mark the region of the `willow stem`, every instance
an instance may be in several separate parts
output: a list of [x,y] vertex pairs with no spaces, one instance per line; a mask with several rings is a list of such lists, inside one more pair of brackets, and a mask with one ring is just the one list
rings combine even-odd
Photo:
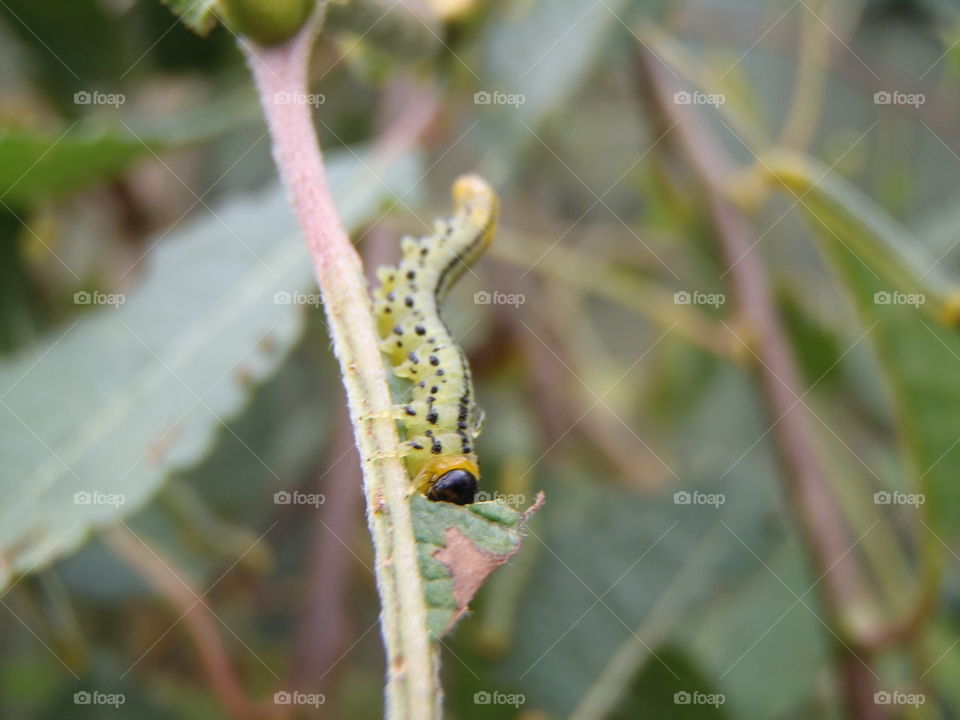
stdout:
[[312,258],[336,355],[344,382],[354,436],[362,460],[367,521],[373,539],[377,585],[381,603],[381,628],[387,656],[386,717],[418,720],[441,717],[442,694],[438,676],[439,659],[429,639],[425,601],[408,498],[411,484],[401,459],[389,456],[400,443],[394,421],[385,412],[392,404],[361,263],[333,203],[312,118],[307,85],[307,63],[319,26],[318,17],[287,43],[269,48],[241,43],[255,81],[272,140],[275,160],[291,199]]

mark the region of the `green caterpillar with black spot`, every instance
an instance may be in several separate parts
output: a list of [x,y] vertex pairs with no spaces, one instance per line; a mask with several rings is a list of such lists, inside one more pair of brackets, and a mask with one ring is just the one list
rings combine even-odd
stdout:
[[482,255],[494,237],[499,201],[489,184],[477,175],[464,175],[453,184],[454,216],[436,222],[434,234],[417,239],[408,236],[401,241],[402,258],[398,265],[377,270],[381,285],[373,295],[382,351],[391,364],[395,375],[412,383],[410,402],[397,406],[392,414],[403,423],[406,438],[397,452],[405,458],[416,489],[431,500],[465,504],[472,503],[477,492],[479,473],[474,443],[481,429],[483,413],[476,403],[469,366],[461,348],[455,342],[439,313],[440,303],[459,277]]

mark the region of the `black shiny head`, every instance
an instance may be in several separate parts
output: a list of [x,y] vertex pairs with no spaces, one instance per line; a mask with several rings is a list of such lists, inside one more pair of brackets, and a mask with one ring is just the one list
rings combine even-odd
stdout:
[[454,469],[443,474],[428,491],[427,496],[431,501],[439,501],[448,502],[459,505],[473,504],[478,487],[477,479],[471,472],[461,469]]

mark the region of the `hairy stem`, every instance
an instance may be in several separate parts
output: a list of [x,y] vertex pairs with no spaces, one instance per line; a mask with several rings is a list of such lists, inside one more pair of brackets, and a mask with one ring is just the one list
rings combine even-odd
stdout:
[[439,719],[442,696],[438,676],[438,658],[428,637],[426,610],[408,499],[410,483],[401,459],[389,456],[400,444],[394,421],[382,413],[390,407],[391,400],[361,264],[333,204],[308,103],[300,100],[307,96],[307,63],[319,23],[313,22],[285,45],[268,48],[245,44],[243,48],[256,83],[273,144],[274,158],[290,195],[311,255],[345,388],[355,440],[362,460],[368,525],[373,539],[377,582],[381,603],[381,627],[387,655],[386,713],[389,718]]

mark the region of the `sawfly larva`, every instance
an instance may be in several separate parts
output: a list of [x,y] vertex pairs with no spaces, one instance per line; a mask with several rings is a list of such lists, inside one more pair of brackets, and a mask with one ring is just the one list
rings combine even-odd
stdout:
[[474,445],[482,424],[482,410],[477,406],[467,361],[440,315],[439,305],[454,283],[488,247],[494,235],[499,199],[487,182],[477,175],[464,175],[453,184],[454,217],[436,221],[434,233],[418,240],[407,236],[401,242],[402,258],[398,265],[377,270],[381,285],[374,293],[374,304],[382,350],[391,364],[395,375],[411,383],[410,400],[394,408],[393,415],[403,423],[406,438],[397,453],[405,458],[416,489],[430,499],[462,505],[472,503],[477,492],[479,473]]

